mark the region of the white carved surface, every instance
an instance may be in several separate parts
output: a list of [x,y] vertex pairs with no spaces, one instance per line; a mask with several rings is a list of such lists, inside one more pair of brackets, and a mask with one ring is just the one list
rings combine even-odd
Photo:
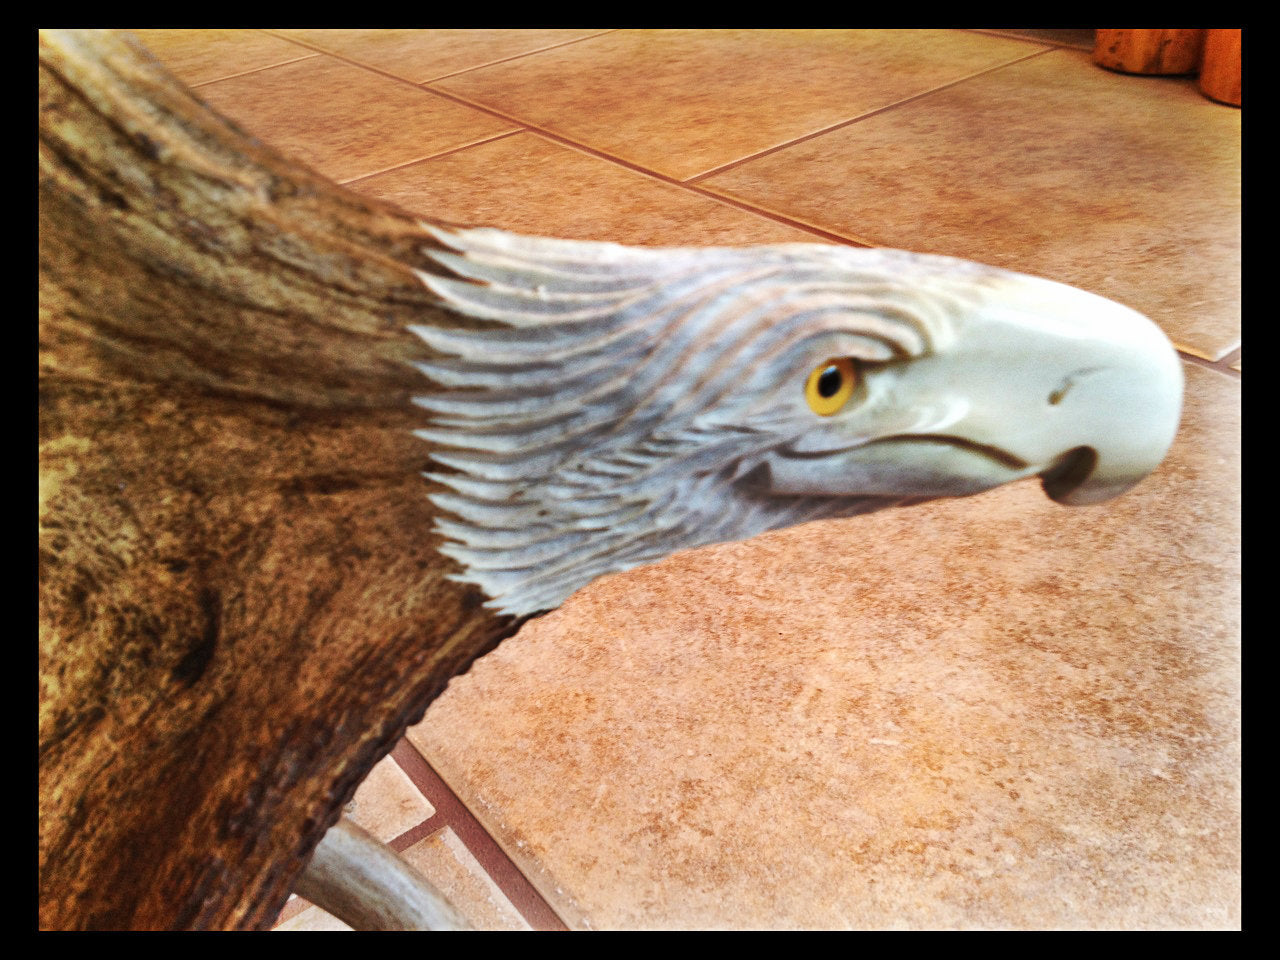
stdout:
[[[1167,396],[1136,432],[1153,434],[1158,451],[1125,466],[1122,480],[1133,482],[1160,461],[1176,426],[1181,376],[1166,339],[1144,317],[1083,291],[969,262],[902,251],[797,244],[750,248],[634,249],[611,244],[524,237],[496,230],[451,230],[423,225],[452,251],[430,254],[454,279],[422,272],[421,281],[453,311],[488,323],[412,328],[437,356],[417,366],[440,390],[414,398],[434,419],[419,435],[445,447],[432,455],[444,469],[429,475],[449,489],[432,500],[450,515],[437,521],[446,549],[499,612],[521,614],[552,608],[596,576],[656,560],[674,550],[738,539],[817,518],[852,515],[914,498],[969,494],[1043,471],[1081,441],[1061,425],[1081,420],[1060,409],[1045,418],[1046,397],[1085,393],[1074,385],[1135,361]],[[818,416],[806,403],[803,386],[813,368],[836,356],[856,358],[863,376],[853,397],[835,416]],[[1103,391],[1102,420],[1135,379],[1128,369]],[[1020,407],[1035,407],[1032,425],[1020,426]],[[1085,425],[1099,427],[1091,407]]]

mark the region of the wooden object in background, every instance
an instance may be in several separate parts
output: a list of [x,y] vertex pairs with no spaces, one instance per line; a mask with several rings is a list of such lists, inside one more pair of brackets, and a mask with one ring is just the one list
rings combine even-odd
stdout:
[[1127,73],[1163,75],[1193,73],[1199,68],[1205,30],[1201,29],[1097,29],[1093,57],[1095,63],[1106,68]]
[[1241,29],[1212,29],[1207,31],[1200,77],[1200,90],[1207,96],[1217,101],[1236,106],[1241,106]]

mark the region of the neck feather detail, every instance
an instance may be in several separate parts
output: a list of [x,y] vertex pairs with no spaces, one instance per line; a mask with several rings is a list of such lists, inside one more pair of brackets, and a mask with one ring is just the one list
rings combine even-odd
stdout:
[[675,550],[738,539],[808,520],[861,513],[898,502],[884,497],[779,497],[755,483],[762,456],[804,435],[815,420],[800,398],[804,371],[831,355],[884,363],[929,352],[950,335],[945,311],[903,281],[904,266],[916,287],[930,259],[904,252],[802,244],[749,248],[647,249],[519,236],[492,229],[457,230],[422,225],[450,250],[430,254],[449,276],[420,273],[421,280],[451,311],[472,319],[467,327],[412,326],[436,357],[416,366],[437,388],[414,399],[433,415],[431,426],[417,433],[439,446],[431,478],[448,489],[432,496],[447,554],[465,569],[456,579],[480,585],[497,613],[523,615],[556,607],[576,589],[603,574],[651,562]]

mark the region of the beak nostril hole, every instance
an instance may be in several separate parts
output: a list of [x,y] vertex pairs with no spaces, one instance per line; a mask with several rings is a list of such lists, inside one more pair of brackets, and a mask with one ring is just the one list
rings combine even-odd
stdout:
[[1043,488],[1051,500],[1060,501],[1085,482],[1092,474],[1097,466],[1098,458],[1097,452],[1092,447],[1080,446],[1067,452],[1058,458],[1054,465],[1041,474]]
[[1050,393],[1047,400],[1050,405],[1058,405],[1065,397],[1079,379],[1097,373],[1104,368],[1098,367],[1085,367],[1073,371],[1064,378],[1057,388]]

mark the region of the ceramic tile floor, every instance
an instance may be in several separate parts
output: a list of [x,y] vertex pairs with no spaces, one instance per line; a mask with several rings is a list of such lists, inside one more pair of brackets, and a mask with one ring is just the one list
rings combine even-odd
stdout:
[[[1088,31],[152,31],[142,40],[204,99],[253,134],[359,191],[437,218],[568,237],[655,245],[808,242],[886,245],[957,255],[1070,282],[1142,309],[1165,329],[1186,360],[1184,427],[1164,467],[1125,498],[1076,512],[1049,503],[1032,482],[977,497],[809,526],[675,556],[648,568],[602,579],[504,644],[453,684],[358,792],[352,815],[406,854],[484,928],[1231,928],[1239,925],[1239,705],[1240,111],[1202,99],[1192,78],[1123,77],[1092,66]],[[337,922],[295,899],[276,929],[320,929]]]

